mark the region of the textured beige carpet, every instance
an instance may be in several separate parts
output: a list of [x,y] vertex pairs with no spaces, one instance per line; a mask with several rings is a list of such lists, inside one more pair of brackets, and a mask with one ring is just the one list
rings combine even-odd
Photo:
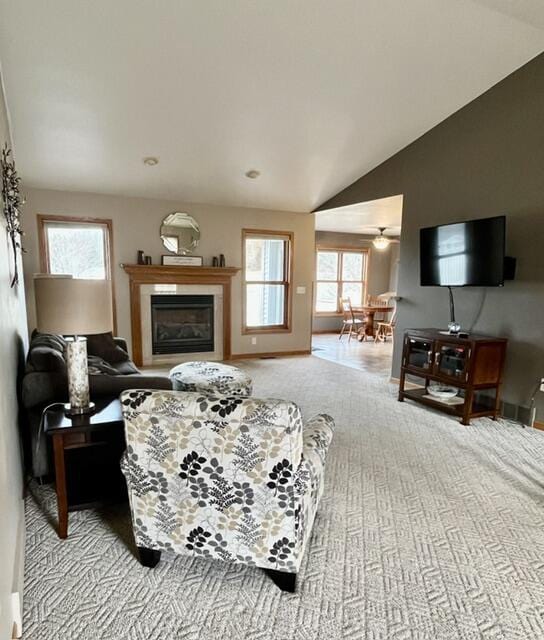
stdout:
[[51,490],[35,489],[27,504],[27,540],[24,637],[28,640],[123,639],[302,639],[487,639],[522,640],[544,637],[544,433],[482,419],[465,428],[452,419],[408,403],[397,403],[394,388],[382,378],[312,357],[245,362],[241,365],[255,377],[255,393],[297,400],[307,416],[322,410],[336,417],[337,428],[328,463],[326,486],[296,594],[282,594],[260,570],[166,554],[154,570],[143,569],[134,557],[127,509],[71,514],[69,539],[60,542],[49,522],[56,506]]

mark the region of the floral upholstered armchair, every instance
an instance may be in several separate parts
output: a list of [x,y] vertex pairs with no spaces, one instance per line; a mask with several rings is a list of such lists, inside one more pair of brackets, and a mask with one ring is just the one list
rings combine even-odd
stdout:
[[206,558],[237,562],[264,568],[280,588],[294,592],[296,578],[323,490],[325,461],[334,426],[333,418],[320,414],[303,425],[299,408],[292,402],[228,396],[208,396],[190,392],[141,390],[124,392],[121,397],[127,444],[121,465],[127,481],[134,533],[142,565],[153,567],[159,562],[162,550],[193,554]]

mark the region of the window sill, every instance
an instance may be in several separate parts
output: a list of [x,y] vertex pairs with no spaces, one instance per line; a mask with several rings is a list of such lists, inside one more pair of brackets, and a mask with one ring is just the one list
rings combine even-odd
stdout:
[[284,326],[271,326],[267,327],[244,327],[242,330],[242,335],[263,334],[272,334],[287,333],[291,333],[291,328]]
[[342,312],[319,312],[315,311],[314,314],[315,317],[340,317],[343,315]]

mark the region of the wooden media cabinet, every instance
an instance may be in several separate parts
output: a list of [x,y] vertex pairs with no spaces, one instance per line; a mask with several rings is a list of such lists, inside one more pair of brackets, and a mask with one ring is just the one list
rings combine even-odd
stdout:
[[[496,420],[500,410],[500,396],[507,342],[505,339],[474,334],[461,338],[455,335],[445,334],[437,329],[412,329],[405,332],[404,339],[398,401],[409,399],[460,417],[462,425],[469,425],[471,418],[489,416]],[[455,387],[461,391],[462,402],[451,404],[429,397],[428,388],[432,382]],[[408,375],[425,379],[423,387],[406,389],[406,379]],[[495,395],[480,393],[491,390]]]

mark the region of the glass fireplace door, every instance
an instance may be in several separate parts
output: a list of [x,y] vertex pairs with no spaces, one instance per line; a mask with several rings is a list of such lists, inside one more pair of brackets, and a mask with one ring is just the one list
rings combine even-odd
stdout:
[[151,301],[152,345],[154,354],[210,352],[214,352],[214,312],[212,295],[153,295]]

